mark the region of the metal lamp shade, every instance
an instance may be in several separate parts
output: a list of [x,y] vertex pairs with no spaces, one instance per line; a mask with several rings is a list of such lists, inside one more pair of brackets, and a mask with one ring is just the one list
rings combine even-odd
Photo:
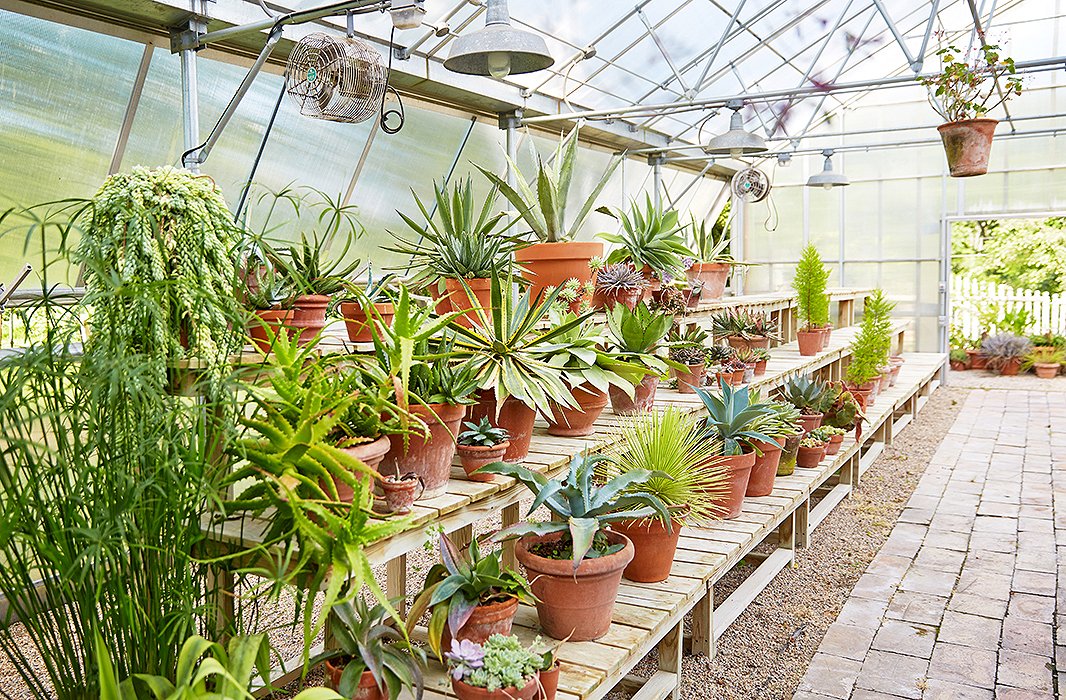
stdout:
[[767,151],[768,147],[764,139],[757,135],[743,129],[743,120],[738,111],[734,111],[730,123],[730,129],[726,132],[712,138],[703,149],[706,154],[727,155],[748,155]]
[[470,34],[459,36],[454,42],[448,58],[444,63],[446,69],[458,73],[487,76],[492,75],[490,68],[490,54],[505,55],[510,59],[507,74],[519,74],[535,72],[550,67],[554,61],[543,38],[536,34],[511,27],[506,0],[488,0],[486,27]]
[[826,156],[822,172],[812,175],[806,183],[808,187],[818,187],[829,188],[850,185],[850,180],[842,173],[834,172],[832,168],[831,156]]

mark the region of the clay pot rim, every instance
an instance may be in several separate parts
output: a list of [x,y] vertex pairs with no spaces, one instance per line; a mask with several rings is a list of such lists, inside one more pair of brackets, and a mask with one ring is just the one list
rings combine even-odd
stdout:
[[351,450],[374,448],[370,453],[371,458],[378,456],[378,451],[382,455],[386,454],[389,450],[391,446],[391,442],[388,435],[383,434],[368,442],[363,442],[339,448],[346,451]]
[[298,295],[293,298],[294,305],[299,306],[315,306],[326,305],[332,299],[332,295],[312,294],[307,294],[303,295]]
[[[339,307],[342,317],[348,311],[358,312],[364,315],[363,311],[368,304],[352,301],[340,302]],[[381,315],[394,314],[395,307],[393,302],[370,302],[377,310]]]
[[947,130],[961,126],[965,127],[970,125],[991,123],[998,126],[999,120],[987,117],[975,117],[977,118],[950,121],[943,123],[937,127],[937,130],[942,133]]
[[254,310],[254,313],[261,318],[281,319],[282,318],[290,317],[295,313],[295,309],[290,308],[288,309],[258,309]]
[[824,418],[824,413],[819,412],[807,413],[803,413],[801,409],[801,417],[805,417],[813,419],[816,418]]
[[625,543],[623,549],[607,556],[593,559],[583,558],[575,572],[571,559],[561,560],[545,558],[528,551],[532,545],[561,538],[565,534],[561,532],[544,535],[526,536],[519,539],[515,547],[515,555],[519,562],[540,574],[570,578],[601,576],[625,568],[632,560],[635,550],[632,541],[622,533],[611,530],[605,530],[609,544]]
[[517,262],[527,262],[545,260],[570,260],[583,258],[587,253],[589,258],[602,254],[604,248],[603,243],[592,241],[563,241],[549,242],[539,241],[523,248],[516,250],[514,255]]
[[[512,687],[499,689],[498,691],[488,691],[486,688],[469,684],[450,676],[453,687],[457,685],[472,689],[477,692],[488,694],[503,693],[511,697],[518,697],[532,685],[538,683],[539,671],[530,678],[529,682],[521,688]],[[457,696],[459,691],[456,691]]]
[[707,271],[720,271],[732,269],[731,268],[733,264],[729,262],[701,261],[694,261],[687,270],[696,270],[700,272]]
[[464,445],[460,443],[457,443],[457,449],[467,451],[476,454],[484,454],[492,451],[496,451],[500,450],[505,451],[510,445],[510,441],[507,440],[491,446],[471,445]]
[[[462,281],[473,290],[480,290],[491,289],[491,277],[476,277],[474,278],[461,278]],[[453,277],[442,277],[446,288],[452,286],[458,289],[462,289],[462,285],[459,278]]]

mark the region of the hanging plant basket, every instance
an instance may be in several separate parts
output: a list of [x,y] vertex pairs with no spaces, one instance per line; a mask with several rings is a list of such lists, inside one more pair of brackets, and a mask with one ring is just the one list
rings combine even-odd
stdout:
[[984,118],[972,119],[945,123],[938,127],[944,147],[949,167],[951,177],[969,177],[983,175],[987,172],[994,131],[998,123],[996,119]]

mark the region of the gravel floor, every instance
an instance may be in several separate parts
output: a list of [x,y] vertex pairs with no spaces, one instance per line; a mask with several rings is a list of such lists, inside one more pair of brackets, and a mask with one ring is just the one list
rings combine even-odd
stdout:
[[948,385],[960,388],[999,389],[1030,391],[1066,391],[1066,377],[1061,373],[1053,379],[1042,379],[1031,373],[1023,373],[1016,376],[1003,376],[984,370],[969,370],[965,371],[949,371]]

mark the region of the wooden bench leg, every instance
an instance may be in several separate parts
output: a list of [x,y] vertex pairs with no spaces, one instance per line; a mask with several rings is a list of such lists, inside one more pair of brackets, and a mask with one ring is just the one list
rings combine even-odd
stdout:
[[810,504],[809,499],[805,499],[797,508],[793,513],[794,523],[794,533],[795,549],[806,548],[809,542],[809,516]]
[[837,328],[843,328],[854,324],[854,299],[841,299],[838,303]]
[[232,571],[224,567],[212,567],[209,577],[210,594],[213,598],[213,605],[215,613],[215,631],[214,638],[225,644],[235,631],[235,579]]
[[401,616],[406,614],[406,594],[407,572],[406,555],[401,555],[388,561],[386,565],[386,594],[389,599],[398,599],[397,610]]
[[893,437],[892,430],[893,423],[890,415],[890,417],[876,430],[874,439],[885,444],[886,446],[892,444]]
[[691,655],[703,655],[712,660],[716,653],[716,643],[713,626],[714,593],[713,584],[709,584],[707,591],[703,598],[697,602],[692,611]]
[[[777,546],[784,549],[795,550],[796,546],[796,515],[794,511],[780,524],[777,530]],[[795,560],[792,565],[795,566]]]
[[672,700],[680,700],[680,689],[682,668],[683,618],[677,623],[658,644],[658,668],[664,671],[675,674],[676,683],[671,695]]
[[[515,540],[509,540],[502,545],[502,564],[505,569],[513,569],[517,570],[518,564],[515,554]],[[515,503],[504,507],[501,514],[503,528],[517,523],[521,518],[520,503]]]

